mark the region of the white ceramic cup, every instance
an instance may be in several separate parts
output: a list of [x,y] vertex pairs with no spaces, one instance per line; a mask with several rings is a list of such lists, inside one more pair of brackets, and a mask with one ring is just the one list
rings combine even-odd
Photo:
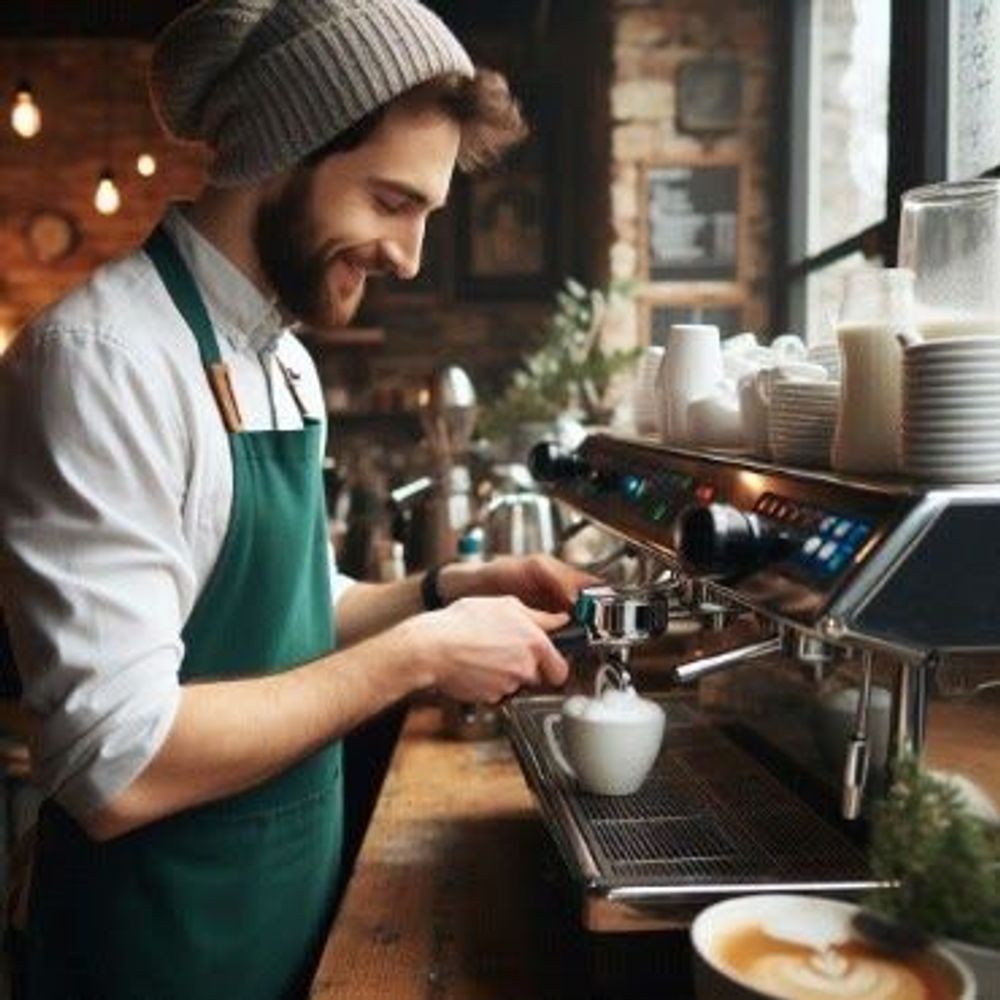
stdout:
[[[695,961],[696,1000],[781,1000],[795,995],[790,990],[789,981],[813,979],[806,960],[793,959],[796,968],[782,970],[789,978],[772,992],[751,983],[725,962],[724,949],[726,940],[750,928],[759,928],[768,935],[810,948],[820,955],[825,949],[857,938],[852,924],[859,907],[835,900],[795,895],[749,894],[712,905],[698,915],[690,928]],[[975,980],[967,965],[947,949],[935,945],[931,950],[934,960],[953,982],[955,1000],[976,1000]],[[886,990],[886,971],[877,969],[860,970],[855,966],[840,973],[861,1000],[891,998],[897,993]],[[842,981],[829,991],[830,1000],[851,1000],[852,993]],[[814,988],[807,996],[825,996]],[[868,992],[859,992],[866,984]],[[816,978],[822,985],[823,975]]]
[[632,794],[640,788],[654,764],[662,742],[665,726],[665,716],[661,707],[653,701],[640,697],[631,689],[625,692],[606,690],[600,697],[590,698],[579,695],[566,699],[561,712],[547,715],[543,723],[546,740],[553,759],[566,776],[579,784],[582,789],[593,794],[615,796]]
[[724,373],[720,334],[717,326],[700,324],[675,324],[670,327],[658,387],[658,397],[662,408],[660,428],[663,443],[690,444],[688,408],[691,402],[713,394]]

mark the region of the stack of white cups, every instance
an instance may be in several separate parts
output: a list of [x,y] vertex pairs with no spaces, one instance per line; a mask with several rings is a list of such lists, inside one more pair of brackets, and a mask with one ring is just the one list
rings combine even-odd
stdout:
[[657,410],[657,379],[666,349],[660,346],[652,345],[644,348],[637,364],[633,387],[633,420],[637,433],[644,435],[657,435],[659,424]]
[[1000,482],[1000,336],[974,336],[912,343],[904,350],[903,413],[901,444],[901,464],[906,473],[916,479],[952,482]]

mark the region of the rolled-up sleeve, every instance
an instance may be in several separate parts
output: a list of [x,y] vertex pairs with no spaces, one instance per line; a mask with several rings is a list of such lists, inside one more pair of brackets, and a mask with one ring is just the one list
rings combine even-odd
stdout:
[[41,787],[79,817],[110,801],[138,775],[161,747],[180,704],[179,669],[183,656],[181,631],[194,599],[195,580],[182,528],[187,443],[176,406],[156,365],[106,331],[51,329],[22,336],[4,360],[0,373],[0,592],[28,707],[41,718],[33,753],[34,775]]

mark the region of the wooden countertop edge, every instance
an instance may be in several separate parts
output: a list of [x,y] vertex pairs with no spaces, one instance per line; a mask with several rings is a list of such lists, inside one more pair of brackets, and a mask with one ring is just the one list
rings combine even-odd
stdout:
[[506,738],[477,742],[458,742],[440,735],[440,711],[432,706],[411,708],[394,752],[384,784],[342,902],[319,962],[310,995],[315,1000],[424,997],[434,989],[435,978],[447,974],[454,997],[494,996],[494,992],[478,992],[474,984],[456,984],[466,974],[460,954],[465,942],[470,894],[480,895],[477,883],[492,877],[487,855],[493,850],[502,851],[519,839],[545,835],[532,799]]

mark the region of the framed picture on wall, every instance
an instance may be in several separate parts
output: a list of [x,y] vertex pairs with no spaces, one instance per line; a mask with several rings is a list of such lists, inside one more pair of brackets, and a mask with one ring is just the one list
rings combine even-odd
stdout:
[[739,127],[742,109],[742,65],[738,58],[713,55],[683,63],[677,71],[677,128],[682,133],[709,136],[718,136],[736,131]]
[[699,323],[718,326],[723,339],[744,330],[744,309],[741,303],[707,302],[703,303],[649,302],[645,308],[645,326],[646,344],[665,346],[670,327],[675,324]]
[[645,215],[642,249],[646,279],[651,282],[737,282],[739,278],[739,239],[741,200],[741,172],[737,163],[707,162],[647,165],[643,173],[642,207]]
[[467,298],[527,298],[546,294],[551,284],[552,228],[547,217],[548,207],[544,177],[540,170],[524,166],[508,171],[466,178],[457,196],[456,283],[460,295]]

